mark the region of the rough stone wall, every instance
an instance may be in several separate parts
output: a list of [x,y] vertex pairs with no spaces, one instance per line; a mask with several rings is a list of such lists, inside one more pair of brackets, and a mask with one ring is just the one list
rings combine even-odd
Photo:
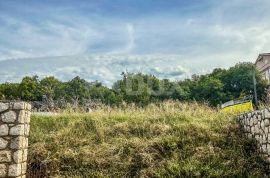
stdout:
[[259,152],[266,162],[270,164],[270,108],[259,111],[255,111],[253,112],[240,115],[238,118],[239,123],[244,133],[247,137],[252,139],[252,138],[256,140],[258,144]]
[[0,177],[11,178],[25,178],[26,176],[28,139],[29,131],[30,115],[31,105],[23,102],[15,102],[1,103],[0,101]]

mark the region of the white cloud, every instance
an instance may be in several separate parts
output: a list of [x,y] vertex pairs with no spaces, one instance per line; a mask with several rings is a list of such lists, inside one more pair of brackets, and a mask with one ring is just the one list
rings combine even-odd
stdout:
[[[229,67],[240,61],[249,61],[254,62],[258,54],[264,52],[270,52],[270,40],[269,24],[270,13],[269,9],[270,1],[262,0],[234,0],[215,3],[208,9],[189,13],[175,12],[154,13],[144,16],[133,18],[120,17],[116,18],[94,13],[85,14],[77,13],[68,14],[72,8],[54,10],[46,8],[43,12],[46,16],[27,18],[4,14],[0,11],[0,60],[19,58],[16,62],[1,61],[0,72],[3,81],[17,80],[26,74],[55,75],[64,80],[80,75],[89,80],[100,80],[109,85],[120,77],[122,71],[153,73],[161,77],[165,77],[173,79],[181,79],[189,76],[194,73],[203,73],[208,72],[217,67]],[[38,10],[34,10],[33,14],[39,14]],[[63,57],[47,57],[49,56],[65,56]],[[37,58],[30,60],[21,58]]]

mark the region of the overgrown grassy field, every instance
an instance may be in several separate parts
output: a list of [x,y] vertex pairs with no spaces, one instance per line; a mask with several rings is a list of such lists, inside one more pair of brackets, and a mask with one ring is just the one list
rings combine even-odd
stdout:
[[256,155],[254,144],[242,137],[232,115],[219,113],[209,107],[193,103],[165,102],[160,104],[152,105],[142,108],[131,106],[116,108],[102,107],[91,113],[63,113],[56,116],[32,116],[29,157],[29,170],[33,176],[70,177],[184,177],[266,177],[262,160]]

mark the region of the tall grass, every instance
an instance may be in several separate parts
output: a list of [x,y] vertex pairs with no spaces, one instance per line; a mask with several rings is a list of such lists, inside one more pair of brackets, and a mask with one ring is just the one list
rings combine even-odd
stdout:
[[120,108],[103,107],[91,113],[63,113],[56,116],[32,116],[29,156],[29,171],[32,176],[71,177],[267,177],[264,171],[263,163],[256,153],[256,149],[253,143],[242,137],[233,116],[220,113],[208,107],[194,103],[166,102],[141,108],[134,106],[128,106]]

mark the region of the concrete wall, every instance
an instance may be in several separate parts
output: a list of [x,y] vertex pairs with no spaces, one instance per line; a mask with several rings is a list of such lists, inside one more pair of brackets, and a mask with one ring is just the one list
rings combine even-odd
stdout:
[[1,103],[0,101],[0,177],[12,178],[16,177],[17,178],[25,178],[27,166],[27,154],[29,129],[31,105],[23,102],[15,102]]
[[264,159],[266,162],[270,163],[270,107],[269,109],[265,109],[260,111],[255,111],[253,112],[240,115],[238,118],[239,123],[245,135],[249,138],[253,138],[257,141],[260,154]]

